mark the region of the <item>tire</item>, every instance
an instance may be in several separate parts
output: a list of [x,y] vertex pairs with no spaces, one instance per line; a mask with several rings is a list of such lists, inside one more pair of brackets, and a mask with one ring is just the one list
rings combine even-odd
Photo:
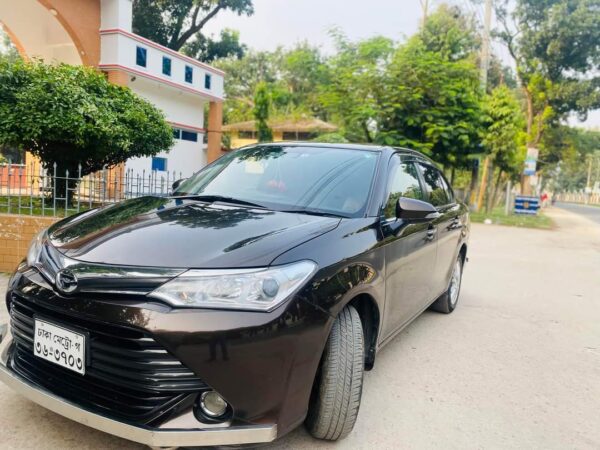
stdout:
[[364,338],[362,324],[358,313],[354,307],[348,305],[341,312],[335,320],[329,336],[314,384],[308,413],[305,423],[306,427],[312,436],[316,438],[333,441],[343,438],[351,432],[356,421],[361,400],[364,368]]
[[453,268],[452,274],[448,288],[430,307],[432,310],[443,313],[448,314],[454,311],[458,303],[462,281],[462,276],[464,263],[462,255],[459,254]]

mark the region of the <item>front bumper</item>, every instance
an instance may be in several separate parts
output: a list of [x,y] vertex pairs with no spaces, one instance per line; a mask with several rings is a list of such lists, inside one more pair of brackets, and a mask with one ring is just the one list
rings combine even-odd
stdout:
[[45,408],[79,423],[116,436],[150,446],[163,447],[228,445],[269,442],[277,438],[277,428],[276,424],[270,425],[237,426],[212,428],[158,429],[133,425],[115,420],[84,409],[28,382],[16,374],[8,367],[9,351],[12,340],[9,328],[4,325],[0,325],[0,381],[23,396]]

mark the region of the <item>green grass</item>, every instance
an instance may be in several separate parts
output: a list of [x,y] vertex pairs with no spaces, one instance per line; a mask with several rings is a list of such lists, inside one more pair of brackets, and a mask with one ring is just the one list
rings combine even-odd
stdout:
[[473,223],[483,223],[485,219],[490,219],[494,225],[500,225],[529,228],[550,229],[553,227],[553,222],[549,217],[540,212],[536,216],[512,214],[512,212],[507,215],[504,212],[504,208],[498,207],[486,214],[485,212],[472,212],[470,216]]
[[[45,200],[44,204],[44,208],[42,208],[42,200],[36,196],[32,199],[28,196],[21,196],[19,207],[19,198],[14,196],[9,197],[5,196],[0,196],[0,213],[5,213],[40,216],[50,217],[54,216],[59,217],[64,217],[77,213],[77,207],[76,203],[65,212],[65,201],[57,201],[56,215],[52,209],[53,205],[52,200]],[[89,203],[80,203],[80,212],[89,208]],[[10,202],[10,209],[9,206],[9,200]]]

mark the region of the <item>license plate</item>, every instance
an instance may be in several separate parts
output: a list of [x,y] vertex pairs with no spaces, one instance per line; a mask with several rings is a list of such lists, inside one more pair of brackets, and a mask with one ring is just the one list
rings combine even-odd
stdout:
[[86,337],[85,335],[48,322],[35,318],[35,324],[34,347],[34,354],[41,358],[83,375],[85,374],[85,351],[86,347],[85,342]]

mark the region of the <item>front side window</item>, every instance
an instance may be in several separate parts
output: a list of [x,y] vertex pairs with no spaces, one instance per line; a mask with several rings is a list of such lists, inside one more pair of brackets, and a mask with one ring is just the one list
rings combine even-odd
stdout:
[[447,191],[441,175],[438,169],[429,165],[420,163],[421,170],[427,193],[428,193],[429,201],[433,206],[440,206],[448,204],[451,202],[448,191]]
[[212,76],[209,74],[205,74],[204,84],[205,89],[210,90],[211,88],[212,80]]
[[190,66],[185,65],[185,81],[188,83],[193,83],[193,68]]
[[137,46],[136,49],[136,64],[141,67],[146,67],[147,65],[147,49],[143,47]]
[[388,193],[387,200],[384,207],[384,214],[385,218],[396,218],[396,205],[398,200],[402,197],[424,200],[424,195],[420,184],[417,169],[413,162],[400,162],[399,156],[394,156],[392,160],[390,174],[388,180]]
[[379,155],[378,152],[363,150],[294,146],[262,146],[258,145],[232,152],[224,156],[181,184],[175,195],[213,195],[224,196],[259,204],[273,210],[288,211],[309,211],[333,214],[346,217],[359,217],[365,213]]

